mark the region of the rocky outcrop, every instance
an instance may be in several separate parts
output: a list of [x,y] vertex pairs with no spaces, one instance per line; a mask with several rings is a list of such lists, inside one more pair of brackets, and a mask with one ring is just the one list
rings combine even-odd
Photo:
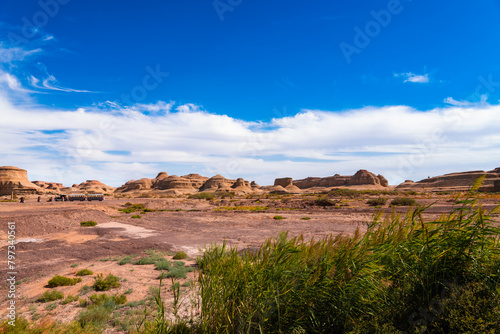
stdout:
[[258,189],[262,187],[254,181],[253,180],[250,184],[251,188],[254,189]]
[[62,183],[49,182],[39,181],[33,181],[33,183],[39,187],[48,191],[53,191],[57,192],[61,191],[64,187]]
[[29,181],[27,175],[27,171],[16,167],[8,166],[0,167],[0,195],[23,194],[34,194],[43,190],[33,183]]
[[114,192],[116,188],[108,186],[97,180],[87,180],[76,187],[80,192],[87,193],[112,193]]
[[275,179],[274,185],[277,186],[281,186],[285,188],[286,187],[290,185],[292,185],[293,181],[291,177],[288,177],[284,178],[279,178]]
[[434,177],[430,177],[417,182],[415,182],[408,180],[396,187],[396,190],[406,191],[410,190],[419,191],[465,191],[481,176],[485,175],[485,180],[480,190],[485,191],[500,191],[500,168],[495,169],[487,172],[479,170],[475,171],[452,173]]
[[372,173],[362,169],[355,173],[349,180],[347,185],[379,185],[381,184],[380,180],[376,175]]
[[359,170],[354,176],[344,176],[337,174],[333,176],[321,178],[319,177],[309,177],[305,179],[297,180],[293,180],[293,185],[294,185],[301,189],[316,188],[330,188],[334,187],[357,186],[367,186],[388,187],[388,181],[381,175],[376,175],[366,170]]

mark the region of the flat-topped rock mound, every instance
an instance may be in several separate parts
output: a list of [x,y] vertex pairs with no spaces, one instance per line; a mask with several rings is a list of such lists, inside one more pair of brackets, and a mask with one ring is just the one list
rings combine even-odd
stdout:
[[33,183],[28,180],[27,171],[23,169],[11,166],[0,166],[0,195],[23,194],[35,194],[43,190]]
[[451,173],[440,176],[431,177],[415,182],[408,180],[397,186],[395,190],[434,191],[466,191],[481,176],[485,175],[485,180],[480,190],[485,191],[500,191],[500,168],[497,168],[488,172],[480,170],[475,171]]
[[381,175],[376,175],[366,170],[361,169],[352,176],[345,176],[337,174],[326,177],[310,177],[298,180],[293,180],[289,177],[285,178],[279,178],[275,180],[274,187],[282,186],[283,190],[267,187],[263,187],[267,190],[276,191],[282,191],[290,193],[297,193],[307,189],[309,191],[322,191],[333,188],[342,187],[355,187],[359,189],[367,188],[372,189],[387,189],[389,185],[387,180]]

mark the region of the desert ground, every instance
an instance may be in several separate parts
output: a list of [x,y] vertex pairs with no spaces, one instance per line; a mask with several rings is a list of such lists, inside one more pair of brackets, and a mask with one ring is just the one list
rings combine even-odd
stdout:
[[[166,198],[116,198],[112,196],[101,202],[47,202],[47,197],[43,197],[41,202],[37,202],[36,196],[28,197],[25,203],[13,202],[0,202],[0,242],[2,258],[1,275],[7,277],[8,222],[15,222],[16,242],[15,258],[17,314],[38,322],[72,321],[81,309],[80,304],[76,301],[65,303],[43,303],[36,300],[46,291],[52,290],[47,286],[48,280],[57,274],[73,278],[80,269],[90,269],[94,275],[82,276],[82,282],[75,285],[59,287],[58,291],[85,299],[92,293],[82,287],[92,285],[97,274],[112,274],[120,278],[121,286],[109,292],[116,294],[126,294],[128,303],[115,315],[106,332],[126,332],[132,329],[143,312],[141,307],[151,301],[151,291],[159,285],[158,272],[152,264],[144,265],[133,264],[134,260],[121,265],[119,261],[130,255],[136,259],[151,253],[160,254],[170,261],[176,252],[182,251],[188,254],[183,266],[195,269],[188,272],[186,278],[179,278],[185,298],[193,297],[195,293],[191,283],[196,281],[196,257],[202,254],[204,248],[214,243],[220,244],[224,242],[241,249],[258,247],[266,238],[276,237],[285,230],[290,237],[302,235],[305,240],[321,238],[334,234],[353,234],[357,228],[364,231],[376,212],[390,213],[394,211],[404,214],[409,207],[389,207],[390,200],[397,195],[381,195],[388,200],[384,206],[373,207],[366,204],[368,199],[381,197],[377,195],[364,194],[358,197],[341,197],[329,196],[332,206],[317,206],[317,194],[305,195],[260,195],[208,200],[202,199],[190,199],[185,196]],[[420,205],[433,204],[426,212],[425,217],[431,219],[448,212],[455,203],[453,194],[420,193],[411,195]],[[484,194],[480,200],[486,209],[491,209],[500,203],[500,195]],[[7,285],[2,285],[0,304],[0,315],[4,318],[7,312]],[[164,287],[166,303],[171,303],[173,298],[169,282]],[[145,209],[127,213],[119,211],[141,203]],[[83,221],[96,221],[96,226],[79,226]],[[187,309],[183,312],[197,312]]]

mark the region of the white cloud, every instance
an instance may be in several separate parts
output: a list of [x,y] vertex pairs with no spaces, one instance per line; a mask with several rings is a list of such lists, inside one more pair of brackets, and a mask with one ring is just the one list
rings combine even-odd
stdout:
[[49,75],[47,78],[43,79],[41,84],[40,85],[40,80],[32,75],[29,78],[30,85],[35,88],[44,90],[50,90],[66,92],[81,93],[92,93],[91,91],[85,90],[81,90],[69,88],[64,87],[57,85],[57,81],[56,79],[53,75]]
[[404,79],[404,83],[410,82],[415,83],[427,83],[430,81],[429,76],[428,74],[418,75],[411,72],[406,72],[408,73],[398,73],[394,74],[394,77],[401,77]]
[[[97,107],[67,111],[40,107],[28,108],[16,107],[6,98],[0,96],[0,118],[3,122],[0,137],[1,165],[16,165],[29,170],[31,178],[68,183],[80,183],[86,179],[96,179],[118,186],[132,178],[153,177],[160,171],[181,174],[196,172],[210,176],[219,173],[229,177],[244,177],[262,184],[270,184],[275,177],[290,176],[295,178],[341,174],[352,174],[362,168],[385,175],[394,184],[409,178],[418,179],[453,171],[490,168],[491,158],[500,154],[500,125],[497,121],[500,110],[500,105],[479,104],[464,106],[453,106],[422,112],[406,106],[370,107],[339,112],[334,111],[306,110],[294,116],[273,119],[270,123],[258,124],[207,112],[193,104],[177,106],[176,112],[148,115],[139,112],[146,110],[170,110],[174,108],[173,103],[160,102],[124,108],[117,106],[111,111]],[[118,155],[112,152],[127,152]]]

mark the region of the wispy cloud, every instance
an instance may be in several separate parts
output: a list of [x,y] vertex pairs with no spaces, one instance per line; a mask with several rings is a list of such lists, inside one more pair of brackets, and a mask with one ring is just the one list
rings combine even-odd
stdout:
[[48,77],[43,79],[40,84],[40,79],[37,78],[32,75],[29,78],[29,82],[31,86],[38,89],[47,90],[59,91],[63,92],[84,93],[93,93],[92,91],[75,89],[64,87],[57,85],[57,81],[55,77],[53,75],[49,75]]
[[403,82],[405,83],[409,82],[416,83],[429,83],[430,79],[429,78],[429,74],[423,74],[421,75],[415,74],[411,72],[406,72],[408,73],[396,73],[395,72],[394,77],[399,78],[403,78]]

